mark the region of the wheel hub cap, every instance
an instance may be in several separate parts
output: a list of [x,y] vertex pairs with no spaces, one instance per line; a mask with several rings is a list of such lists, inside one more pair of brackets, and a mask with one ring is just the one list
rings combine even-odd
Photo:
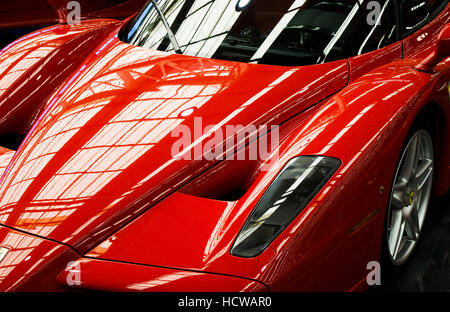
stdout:
[[410,206],[413,205],[414,201],[414,196],[415,194],[412,190],[410,193],[409,200],[409,204]]

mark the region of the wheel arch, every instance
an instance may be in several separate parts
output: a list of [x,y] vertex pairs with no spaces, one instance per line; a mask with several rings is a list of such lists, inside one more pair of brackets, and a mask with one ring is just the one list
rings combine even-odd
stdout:
[[447,161],[450,154],[450,147],[447,143],[449,139],[450,128],[447,109],[443,105],[436,101],[430,101],[421,109],[417,115],[411,128],[421,124],[425,126],[430,130],[434,145],[436,167],[434,180],[433,193],[434,196],[443,196],[448,190],[448,171],[449,165]]

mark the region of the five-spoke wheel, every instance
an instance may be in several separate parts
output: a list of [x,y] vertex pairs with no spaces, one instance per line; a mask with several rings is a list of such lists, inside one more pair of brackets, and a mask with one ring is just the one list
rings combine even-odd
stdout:
[[405,263],[411,255],[415,247],[421,233],[430,199],[432,186],[434,158],[433,142],[429,133],[425,130],[420,130],[414,134],[408,143],[401,157],[396,173],[392,189],[388,208],[387,225],[387,247],[390,259],[395,266],[399,266]]

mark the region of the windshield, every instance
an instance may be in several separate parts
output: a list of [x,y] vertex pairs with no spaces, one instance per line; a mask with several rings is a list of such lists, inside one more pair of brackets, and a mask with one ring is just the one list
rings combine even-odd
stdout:
[[274,1],[262,0],[157,0],[148,2],[144,9],[122,30],[121,39],[127,43],[161,51],[176,52],[194,56],[243,62],[290,66],[314,64],[346,57],[344,52],[345,30],[356,13],[362,1],[350,0],[329,1],[313,0],[278,0]]

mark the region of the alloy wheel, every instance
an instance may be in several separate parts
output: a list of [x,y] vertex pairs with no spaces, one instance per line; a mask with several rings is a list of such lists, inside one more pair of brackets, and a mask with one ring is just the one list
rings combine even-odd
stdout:
[[434,158],[433,143],[431,137],[428,132],[424,130],[420,130],[411,138],[403,153],[395,175],[393,188],[392,188],[388,210],[387,245],[391,261],[394,265],[399,266],[405,263],[410,257],[419,239],[424,222],[430,199],[433,179]]

